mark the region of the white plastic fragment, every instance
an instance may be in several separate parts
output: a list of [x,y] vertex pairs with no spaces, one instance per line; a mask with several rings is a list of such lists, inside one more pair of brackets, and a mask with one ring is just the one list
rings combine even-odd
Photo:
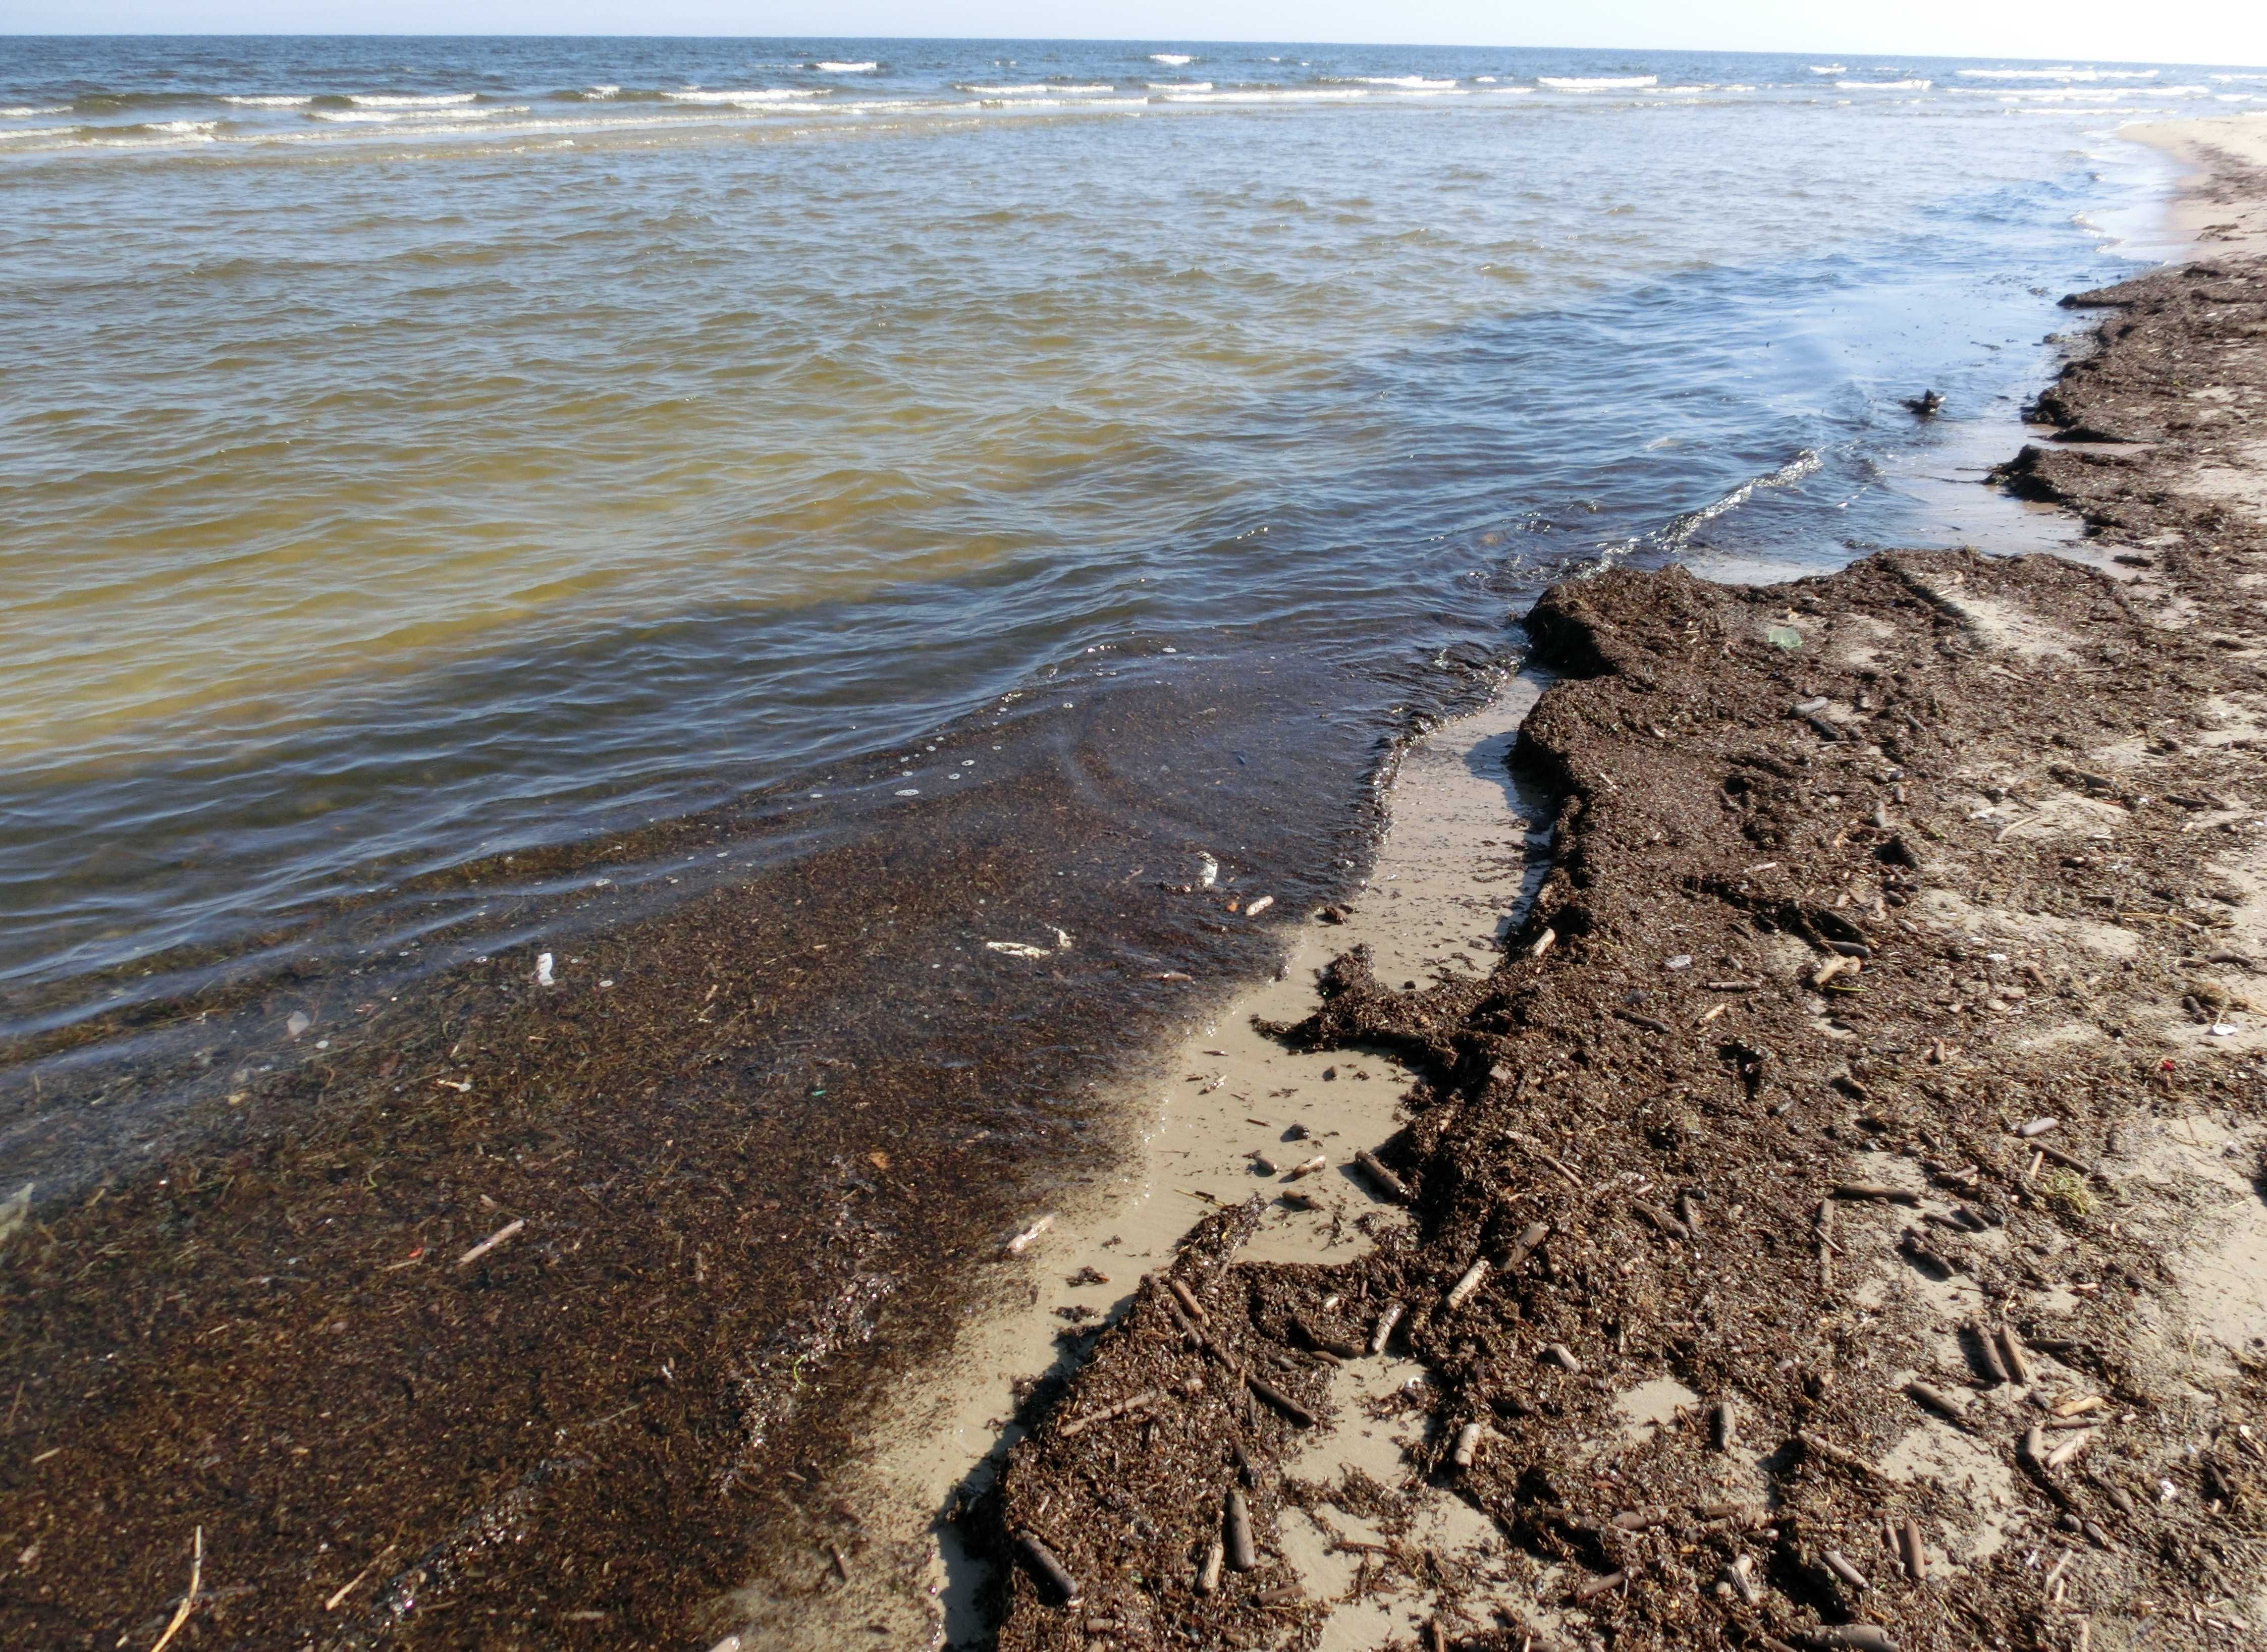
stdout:
[[554,954],[548,952],[539,954],[536,961],[535,978],[536,985],[547,987],[554,984]]
[[296,1040],[307,1031],[312,1024],[312,1019],[302,1012],[294,1011],[286,1020],[286,1032],[290,1038]]
[[1019,1254],[1051,1228],[1055,1218],[1051,1213],[1040,1217],[1028,1228],[1008,1241],[1005,1249],[1009,1255]]
[[1200,887],[1209,888],[1215,886],[1219,872],[1219,864],[1209,853],[1199,855]]
[[1255,917],[1274,903],[1274,897],[1271,895],[1263,895],[1247,904],[1244,914],[1248,917]]
[[1029,959],[1041,959],[1050,955],[1048,949],[1020,942],[994,940],[985,943],[988,949],[1010,956]]

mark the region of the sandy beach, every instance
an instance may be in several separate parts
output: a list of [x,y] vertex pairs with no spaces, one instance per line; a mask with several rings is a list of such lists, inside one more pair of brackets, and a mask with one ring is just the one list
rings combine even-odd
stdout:
[[[2007,485],[2080,514],[2091,530],[2068,558],[1889,552],[1788,586],[1718,588],[1679,572],[1610,574],[1555,588],[1529,618],[1534,665],[1562,675],[1522,720],[1511,769],[1558,800],[1547,880],[1485,975],[1414,981],[1382,951],[1343,950],[1282,1042],[1309,1062],[1396,1062],[1414,1075],[1391,1127],[1332,1144],[1371,1154],[1362,1254],[1288,1260],[1267,1248],[1298,1188],[1275,1185],[1206,1220],[1033,1418],[992,1493],[960,1517],[998,1559],[1008,1596],[1001,1646],[2060,1648],[2210,1642],[2267,1621],[2262,1388],[2267,1368],[2259,962],[2267,948],[2257,744],[2267,727],[2259,584],[2267,580],[2266,265],[2204,246],[2197,260],[2069,302],[2101,328],[2041,401],[2042,437],[2005,469]],[[2247,124],[2151,134],[2212,168],[2187,209],[2247,230],[2262,201]]]

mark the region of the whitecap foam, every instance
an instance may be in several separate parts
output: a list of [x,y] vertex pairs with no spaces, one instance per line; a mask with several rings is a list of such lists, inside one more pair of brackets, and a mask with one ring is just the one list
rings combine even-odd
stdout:
[[2229,72],[2212,74],[2207,77],[2215,82],[2224,83],[2236,81],[2246,81],[2267,79],[2267,72],[2251,72],[2246,73]]
[[1961,69],[1955,72],[1961,77],[1978,79],[2029,80],[2053,80],[2069,82],[2085,82],[2106,80],[2143,80],[2157,78],[2161,71],[2158,69],[2130,70],[2082,69],[2066,65],[2037,69]]
[[1024,84],[1010,85],[991,85],[965,84],[958,89],[974,95],[992,97],[1010,96],[1048,96],[1104,93],[1115,91],[1115,86],[1108,84]]
[[1495,84],[1498,77],[1492,76],[1477,76],[1472,77],[1475,84]]
[[1160,83],[1150,82],[1145,84],[1148,90],[1162,91],[1177,91],[1192,92],[1210,91],[1215,89],[1213,82],[1190,82]]
[[470,104],[475,101],[479,94],[473,92],[457,94],[430,95],[354,94],[348,100],[359,108],[430,109]]
[[1444,79],[1429,78],[1420,76],[1403,76],[1399,77],[1349,77],[1357,84],[1383,86],[1405,90],[1441,90],[1453,87],[1456,84],[1453,78]]
[[528,106],[503,106],[488,108],[473,109],[453,107],[386,110],[310,111],[313,119],[334,125],[393,124],[407,121],[464,122],[489,121],[498,115],[527,113]]
[[0,108],[0,119],[12,120],[36,118],[40,116],[70,112],[70,105],[57,106],[30,106]]
[[1296,90],[1244,90],[1191,94],[1170,93],[1164,96],[1166,103],[1288,103],[1346,101],[1365,99],[1372,94],[1360,88],[1311,88]]
[[1825,65],[1809,65],[1810,73],[1823,76],[1838,76],[1848,73],[1847,65],[1835,63]]
[[272,94],[253,95],[221,95],[219,101],[236,106],[259,108],[278,108],[304,106],[313,102],[313,96],[306,94]]
[[830,95],[824,88],[755,88],[728,90],[709,90],[693,89],[664,91],[661,96],[671,101],[690,104],[757,107]]
[[1861,81],[1842,80],[1837,82],[1838,87],[1842,90],[1896,91],[1925,91],[1929,89],[1933,83],[1926,77],[1889,81]]
[[1192,55],[1172,54],[1149,54],[1149,61],[1170,66],[1184,66],[1195,61]]
[[77,127],[49,127],[0,131],[0,142],[21,142],[37,139],[71,136],[79,131]]
[[1682,549],[1699,528],[1747,502],[1758,490],[1788,488],[1820,470],[1822,460],[1817,451],[1803,448],[1794,458],[1774,470],[1748,480],[1711,503],[1675,516],[1658,534],[1659,542],[1669,550]]
[[878,64],[875,62],[851,62],[821,61],[811,66],[818,71],[831,73],[865,73],[877,71]]
[[618,97],[621,90],[619,84],[602,84],[592,85],[586,89],[584,96],[592,99],[609,99]]
[[1538,84],[1557,91],[1582,91],[1602,90],[1622,90],[1651,87],[1658,84],[1658,76],[1648,75],[1632,77],[1538,77]]

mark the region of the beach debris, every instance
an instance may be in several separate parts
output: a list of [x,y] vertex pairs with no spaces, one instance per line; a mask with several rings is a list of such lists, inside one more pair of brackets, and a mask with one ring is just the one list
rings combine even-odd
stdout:
[[1879,1480],[1884,1478],[1882,1472],[1871,1462],[1846,1448],[1836,1444],[1808,1430],[1799,1431],[1798,1437],[1805,1446],[1827,1459],[1873,1479]]
[[2058,1469],[2073,1460],[2087,1449],[2099,1429],[2086,1429],[2073,1433],[2066,1442],[2058,1446],[2044,1458],[2043,1466],[2049,1470]]
[[2021,1385],[2029,1385],[2032,1380],[2032,1371],[2021,1339],[2012,1325],[2001,1324],[1997,1332],[1998,1348],[2011,1379]]
[[526,1226],[525,1218],[517,1218],[509,1223],[461,1254],[457,1260],[457,1266],[463,1267],[479,1260],[517,1237]]
[[1573,1590],[1571,1598],[1578,1604],[1585,1604],[1619,1587],[1626,1581],[1627,1574],[1625,1570],[1618,1570],[1613,1573],[1588,1580]]
[[1540,960],[1551,948],[1558,938],[1556,930],[1546,926],[1528,948],[1527,954],[1530,960]]
[[286,1026],[287,1036],[296,1041],[312,1027],[312,1020],[303,1012],[295,1011],[287,1018]]
[[0,1200],[0,1243],[4,1243],[23,1226],[27,1218],[35,1182],[28,1181],[4,1200]]
[[1009,1255],[1017,1255],[1052,1228],[1056,1218],[1052,1212],[1041,1216],[1030,1226],[1007,1241],[1005,1246],[1005,1253]]
[[1227,1565],[1230,1569],[1241,1573],[1255,1569],[1258,1563],[1251,1527],[1249,1506],[1243,1490],[1231,1488],[1226,1495],[1224,1510],[1224,1536]]
[[324,1609],[326,1612],[337,1611],[353,1593],[396,1550],[397,1545],[390,1543],[347,1583],[331,1595],[325,1603]]
[[1862,1592],[1871,1588],[1869,1581],[1839,1550],[1830,1549],[1824,1550],[1823,1558],[1829,1570],[1839,1580],[1855,1590]]
[[1320,1172],[1327,1167],[1329,1162],[1326,1155],[1317,1155],[1313,1158],[1294,1166],[1285,1173],[1287,1180],[1295,1181]]
[[1368,1352],[1373,1356],[1382,1355],[1385,1350],[1393,1331],[1405,1312],[1405,1305],[1398,1300],[1387,1304],[1379,1314],[1368,1342]]
[[1448,1311],[1453,1312],[1460,1309],[1478,1290],[1489,1273],[1491,1265],[1487,1258],[1484,1256],[1474,1261],[1446,1294],[1445,1305]]
[[1905,1384],[1905,1391],[1911,1398],[1949,1420],[1964,1426],[1967,1422],[1967,1409],[1964,1402],[1951,1394],[1919,1379],[1913,1379]]
[[1483,1425],[1477,1421],[1466,1422],[1460,1429],[1452,1451],[1452,1461],[1459,1469],[1467,1469],[1472,1466],[1483,1431]]
[[1244,909],[1244,916],[1249,917],[1256,917],[1274,904],[1274,897],[1271,895],[1262,895],[1249,903]]
[[1728,1397],[1719,1400],[1712,1408],[1710,1416],[1712,1442],[1717,1451],[1728,1453],[1735,1444],[1737,1420],[1735,1404]]
[[1200,853],[1199,858],[1199,881],[1201,888],[1209,888],[1216,886],[1220,869],[1218,861],[1209,853]]
[[1662,968],[1671,971],[1682,971],[1692,967],[1694,961],[1692,955],[1685,953],[1671,956],[1665,960]]
[[1244,1383],[1253,1394],[1273,1407],[1295,1422],[1303,1426],[1312,1427],[1317,1420],[1304,1407],[1263,1379],[1247,1371],[1244,1373]]
[[1753,1555],[1743,1553],[1735,1559],[1726,1569],[1727,1575],[1734,1589],[1744,1604],[1752,1606],[1761,1602],[1764,1592],[1753,1577]]
[[1916,1583],[1926,1583],[1927,1572],[1926,1558],[1921,1531],[1916,1520],[1909,1516],[1904,1521],[1898,1533],[1900,1558],[1910,1579]]
[[1831,1189],[1832,1197],[1846,1201],[1890,1202],[1918,1206],[1921,1201],[1918,1193],[1897,1188],[1862,1183],[1840,1183]]
[[1078,1583],[1047,1545],[1035,1533],[1027,1529],[1018,1534],[1017,1542],[1022,1553],[1037,1578],[1057,1598],[1055,1603],[1066,1608],[1079,1604],[1083,1597]]
[[1055,951],[1061,952],[1070,950],[1074,942],[1067,932],[1058,927],[1050,926],[1055,938]]
[[202,1528],[200,1524],[194,1530],[191,1575],[188,1588],[165,1631],[152,1647],[151,1652],[162,1652],[175,1638],[187,1621],[200,1597],[202,1581]]
[[1980,1320],[1971,1320],[1967,1328],[1978,1353],[1985,1371],[1995,1384],[2006,1385],[2013,1380],[1996,1338],[1989,1328]]
[[1823,1626],[1800,1633],[1796,1639],[1811,1652],[1902,1652],[1897,1641],[1882,1626],[1867,1622]]
[[1540,1357],[1574,1375],[1581,1375],[1584,1369],[1582,1363],[1563,1342],[1551,1342],[1541,1350]]
[[450,1089],[460,1094],[469,1093],[473,1086],[469,1078],[453,1078],[438,1076],[434,1081],[437,1086]]
[[1799,650],[1803,640],[1801,632],[1793,627],[1786,625],[1776,625],[1767,629],[1764,634],[1766,642],[1775,647],[1788,651]]
[[554,957],[551,952],[544,952],[538,954],[535,964],[534,981],[537,985],[547,987],[554,985]]
[[992,940],[985,943],[987,949],[1009,956],[1025,959],[1043,959],[1051,955],[1049,949],[1016,941]]
[[1200,1595],[1208,1595],[1216,1591],[1219,1586],[1225,1554],[1224,1545],[1216,1539],[1208,1546],[1197,1578],[1196,1590]]
[[1061,1437],[1073,1437],[1100,1423],[1138,1414],[1145,1414],[1165,1398],[1161,1391],[1147,1390],[1098,1410],[1087,1413],[1063,1424],[1060,1431]]
[[1185,1283],[1177,1278],[1167,1281],[1169,1290],[1195,1321],[1200,1324],[1209,1323],[1209,1315],[1199,1300]]
[[2036,1137],[2058,1128],[2059,1119],[2049,1116],[2032,1118],[2015,1130],[2017,1137],[2027,1139]]
[[1939,413],[1944,404],[1944,398],[1933,388],[1928,388],[1919,397],[1904,398],[1902,404],[1907,411],[1920,418],[1932,418]]
[[1398,1202],[1407,1203],[1412,1200],[1412,1190],[1400,1177],[1385,1166],[1370,1150],[1363,1149],[1354,1154],[1354,1162],[1383,1194]]
[[1837,954],[1822,962],[1808,977],[1808,983],[1813,990],[1823,990],[1843,974],[1858,972],[1862,967],[1860,961],[1845,955]]

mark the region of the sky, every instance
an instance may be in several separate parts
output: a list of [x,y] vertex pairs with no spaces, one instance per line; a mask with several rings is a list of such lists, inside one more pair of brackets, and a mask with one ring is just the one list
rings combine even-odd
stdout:
[[1108,0],[1071,8],[1056,0],[0,0],[0,33],[590,33],[856,37],[1090,38],[1170,41],[1249,40],[1747,50],[2267,65],[2267,2],[2248,0],[1900,0],[1889,4],[1822,4],[1816,0]]

